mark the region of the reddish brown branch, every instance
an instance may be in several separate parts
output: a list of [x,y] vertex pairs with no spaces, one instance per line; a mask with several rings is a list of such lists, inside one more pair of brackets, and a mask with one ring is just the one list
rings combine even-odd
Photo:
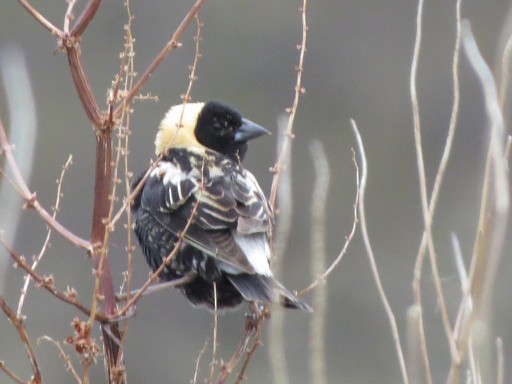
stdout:
[[[229,361],[223,365],[217,378],[214,382],[216,384],[223,384],[227,379],[241,359],[243,352],[248,351],[240,372],[237,376],[236,383],[239,383],[244,377],[245,371],[250,361],[256,350],[261,344],[260,336],[262,323],[265,318],[269,318],[270,312],[268,308],[264,308],[263,310],[259,310],[254,302],[250,302],[251,313],[251,317],[247,319],[245,333],[237,348]],[[251,339],[253,336],[253,346],[247,351],[247,347]]]
[[20,378],[14,373],[6,367],[4,361],[0,361],[0,370],[1,370],[13,381],[18,384],[25,384],[25,381]]
[[90,0],[78,18],[76,22],[71,31],[71,35],[75,38],[79,38],[83,33],[88,26],[90,22],[94,17],[101,3],[101,0]]
[[258,321],[258,326],[256,332],[256,333],[253,339],[253,344],[246,354],[246,357],[243,363],[240,371],[236,379],[235,384],[239,384],[241,381],[245,380],[245,372],[253,356],[256,351],[262,344],[260,337],[261,329],[260,324]]
[[21,320],[17,318],[15,312],[9,307],[1,295],[0,298],[0,306],[5,314],[16,329],[24,347],[28,355],[34,375],[31,379],[30,383],[38,384],[42,383],[42,379],[37,360],[30,341],[23,324]]
[[[42,287],[62,301],[74,306],[83,313],[89,316],[91,315],[91,311],[84,305],[79,302],[76,298],[76,293],[72,291],[68,293],[61,292],[55,287],[53,279],[50,277],[42,276],[35,272],[25,260],[21,257],[6,243],[2,237],[0,237],[0,242],[7,251],[18,267],[19,265],[36,283],[36,285]],[[110,318],[100,313],[95,313],[95,319],[101,321],[109,321]]]
[[179,40],[182,34],[195,16],[203,4],[205,0],[198,0],[191,8],[166,45],[156,57],[136,83],[130,90],[122,102],[122,104],[117,107],[115,113],[116,116],[120,114],[126,104],[130,103],[133,98],[138,94],[140,90],[154,73],[157,68],[168,54],[174,49],[180,46]]
[[306,91],[302,86],[302,77],[304,70],[304,59],[306,51],[307,33],[308,29],[307,24],[307,1],[303,0],[300,10],[302,18],[302,39],[301,44],[296,47],[300,50],[298,64],[296,68],[297,74],[296,79],[294,100],[292,107],[285,109],[291,115],[289,116],[287,128],[284,134],[285,136],[279,153],[277,163],[270,169],[274,174],[272,182],[271,191],[269,199],[271,207],[275,207],[275,203],[280,173],[283,167],[285,167],[284,161],[286,158],[286,154],[290,147],[295,136],[293,132],[293,126],[299,103],[300,96]]
[[52,35],[57,36],[62,39],[64,37],[64,33],[50,22],[26,0],[18,0],[23,7],[38,21],[49,31]]
[[253,327],[246,327],[245,333],[237,348],[229,361],[222,366],[219,374],[217,378],[214,382],[214,384],[223,384],[237,365],[244,351],[245,351],[253,333]]
[[[97,303],[100,312],[107,314],[107,316],[112,315],[116,312],[116,301],[108,254],[108,230],[106,225],[108,221],[110,210],[110,201],[112,186],[112,131],[108,126],[106,130],[99,130],[97,137],[94,193],[93,217],[91,231],[91,241],[94,245],[93,258],[94,269],[96,273],[96,284],[92,309],[92,313],[95,315]],[[121,360],[122,352],[117,340],[121,339],[118,323],[114,322],[110,324],[103,324],[102,329],[109,382],[119,382],[114,377],[114,372]],[[95,317],[91,316],[91,320]]]
[[75,87],[85,112],[89,120],[96,128],[100,128],[103,122],[102,115],[99,107],[95,100],[82,64],[79,43],[72,38],[70,38],[65,42],[70,70]]
[[54,230],[75,245],[85,250],[89,253],[93,250],[90,242],[75,235],[62,225],[49,213],[42,207],[36,197],[36,194],[30,191],[22,176],[20,171],[14,158],[12,155],[12,148],[8,141],[1,119],[0,120],[0,142],[2,151],[11,169],[14,178],[15,188],[26,202],[26,206],[35,210],[45,222],[48,225]]

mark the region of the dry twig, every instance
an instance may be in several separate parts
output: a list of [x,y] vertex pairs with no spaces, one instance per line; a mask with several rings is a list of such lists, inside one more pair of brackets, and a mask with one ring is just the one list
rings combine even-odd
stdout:
[[67,372],[68,370],[72,374],[78,384],[82,384],[82,380],[76,371],[72,363],[71,358],[68,354],[66,354],[60,343],[48,336],[43,336],[38,339],[38,344],[41,340],[49,342],[55,346],[59,351],[59,355],[61,356],[64,361]]
[[[422,211],[424,228],[432,272],[433,280],[438,300],[445,333],[448,340],[452,360],[459,361],[460,359],[447,310],[439,273],[435,248],[431,230],[432,222],[432,218],[429,212],[429,206],[422,143],[421,140],[421,129],[419,109],[416,87],[417,68],[421,43],[422,31],[423,0],[420,0],[418,5],[416,38],[411,69],[410,86],[414,128],[415,145],[420,189],[420,194]],[[427,371],[428,365],[425,353],[425,365]],[[430,374],[427,372],[427,380],[431,381]]]
[[[57,289],[54,284],[54,280],[52,276],[42,276],[32,270],[29,264],[12,249],[10,247],[0,235],[0,242],[7,251],[18,267],[19,266],[35,281],[37,285],[42,287],[62,301],[74,306],[86,315],[91,316],[91,310],[77,300],[75,291],[69,290],[66,292],[62,292]],[[110,318],[100,313],[95,313],[95,319],[99,321],[110,321]]]
[[2,121],[0,120],[0,139],[1,149],[11,169],[14,179],[14,184],[21,197],[25,200],[25,206],[34,209],[46,223],[54,230],[73,244],[85,250],[89,253],[92,251],[92,246],[90,242],[75,235],[57,221],[44,209],[36,198],[36,194],[30,191],[19,170],[16,162],[12,154],[12,148],[9,143],[7,137]]
[[18,384],[25,384],[25,381],[17,376],[17,375],[10,370],[6,367],[5,362],[0,360],[0,370],[4,372],[11,380]]
[[[68,159],[63,166],[59,179],[57,181],[57,191],[55,205],[53,208],[54,212],[52,216],[54,220],[59,209],[60,201],[62,197],[62,190],[63,180],[65,173],[71,164],[72,162],[72,155],[69,155]],[[41,260],[49,245],[49,241],[52,233],[51,229],[48,229],[47,234],[40,251],[38,255],[34,259],[30,268],[34,271]],[[18,304],[17,313],[17,317],[20,318],[22,317],[22,310],[25,298],[28,290],[29,284],[31,279],[29,274],[25,275],[25,281],[21,293]]]
[[351,120],[352,127],[354,131],[359,152],[362,170],[360,184],[360,197],[358,207],[361,224],[361,229],[366,250],[368,255],[373,276],[377,286],[378,292],[385,309],[391,327],[403,380],[404,384],[409,382],[398,330],[394,314],[389,303],[381,282],[378,270],[370,241],[366,224],[365,208],[364,201],[367,177],[367,168],[366,157],[362,140],[356,124],[354,120]]
[[[29,357],[30,362],[32,370],[34,375],[29,382],[36,384],[42,384],[42,379],[41,374],[38,363],[29,338],[24,326],[21,320],[17,318],[15,312],[8,306],[3,297],[0,296],[0,307],[3,311],[12,324],[16,329],[24,347]],[[4,370],[6,373],[8,372]]]
[[287,127],[285,134],[285,138],[276,163],[271,169],[274,174],[269,201],[271,206],[275,208],[275,203],[280,171],[287,165],[283,162],[287,156],[287,152],[294,137],[293,128],[294,121],[299,102],[300,96],[306,91],[302,86],[302,76],[304,69],[304,58],[306,50],[307,34],[307,29],[308,31],[306,14],[307,10],[307,0],[303,0],[300,10],[302,18],[302,39],[301,44],[297,46],[300,50],[298,66],[296,68],[297,73],[294,99],[292,107],[285,109],[290,114]]

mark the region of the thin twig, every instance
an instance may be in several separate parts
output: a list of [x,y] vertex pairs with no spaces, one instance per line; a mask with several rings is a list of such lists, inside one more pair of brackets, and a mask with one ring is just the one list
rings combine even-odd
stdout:
[[404,384],[409,383],[408,379],[403,352],[401,346],[400,337],[394,315],[382,285],[375,259],[371,245],[366,224],[365,206],[364,201],[367,178],[367,168],[366,157],[361,136],[354,120],[351,120],[352,127],[355,135],[360,157],[361,167],[362,170],[360,184],[360,197],[358,206],[361,225],[361,229],[366,250],[368,255],[371,268],[378,291],[386,312],[391,327],[397,353],[403,381]]
[[292,107],[286,109],[286,111],[290,114],[284,140],[277,162],[271,170],[274,174],[269,200],[270,204],[274,209],[279,180],[279,175],[282,169],[288,165],[284,163],[284,160],[287,156],[286,152],[288,151],[294,137],[293,128],[294,121],[298,106],[300,97],[305,91],[302,85],[302,77],[304,70],[304,59],[306,50],[307,34],[307,29],[308,31],[306,14],[307,8],[307,0],[303,0],[300,10],[302,18],[302,39],[301,44],[297,46],[300,50],[298,65],[296,68],[297,74],[295,88],[295,94]]
[[0,118],[0,139],[1,149],[8,163],[11,168],[14,180],[17,186],[17,190],[21,192],[21,197],[25,200],[26,206],[35,210],[50,227],[73,244],[85,250],[89,253],[93,252],[91,242],[83,239],[75,235],[57,221],[41,206],[34,193],[30,191],[22,176],[14,158],[12,154],[12,149],[9,144],[5,130],[2,122]]
[[228,377],[236,366],[240,359],[243,353],[246,349],[249,342],[254,331],[253,327],[246,327],[245,333],[240,342],[234,353],[228,362],[222,365],[219,375],[213,383],[216,384],[223,384]]
[[[483,88],[485,106],[489,122],[491,139],[489,145],[483,188],[478,231],[471,261],[469,276],[469,284],[473,292],[474,309],[463,324],[458,342],[459,353],[464,356],[470,342],[472,327],[476,319],[484,324],[488,323],[488,316],[491,311],[492,293],[507,234],[507,228],[510,205],[510,200],[507,168],[507,159],[505,155],[506,141],[503,118],[499,104],[498,94],[492,73],[480,53],[468,21],[464,20],[462,24],[462,40],[468,59],[479,79]],[[454,383],[458,381],[460,365],[452,362],[447,382]],[[477,346],[476,350],[482,349]]]
[[[125,26],[125,49],[124,53],[126,56],[121,61],[120,73],[123,73],[125,78],[124,85],[124,92],[128,91],[133,85],[135,78],[135,65],[134,61],[135,51],[135,40],[132,33],[132,21],[134,18],[131,11],[129,0],[125,0],[124,5],[126,9],[128,21]],[[121,139],[124,138],[124,173],[125,197],[130,194],[131,183],[130,180],[132,174],[129,169],[129,164],[128,160],[129,154],[129,144],[130,132],[131,112],[127,107],[123,124],[118,131]],[[133,235],[132,226],[132,216],[129,208],[126,212],[126,246],[127,268],[123,275],[125,279],[127,294],[129,298],[132,287],[132,254],[135,248],[132,244]],[[124,343],[124,338],[126,337],[128,328],[128,321],[124,321],[122,331],[121,343]],[[113,119],[114,102],[117,101],[118,95],[114,95],[114,99],[112,103],[109,107],[109,111]],[[124,62],[127,58],[127,64]]]
[[68,354],[66,354],[60,343],[48,336],[43,336],[38,339],[38,344],[41,340],[46,341],[52,343],[59,351],[59,356],[62,357],[65,363],[66,371],[70,371],[77,382],[77,383],[82,384],[82,381],[80,377],[76,371],[72,363],[71,358]]
[[206,351],[208,345],[208,341],[210,340],[207,339],[203,347],[199,353],[198,358],[197,356],[194,374],[192,382],[192,384],[197,384],[197,377],[198,379],[200,361],[202,357]]
[[246,352],[246,357],[243,363],[240,371],[235,381],[235,384],[239,384],[241,381],[245,380],[245,373],[253,356],[256,351],[262,344],[260,337],[261,335],[261,328],[258,323],[258,325],[253,338],[253,343],[250,349]]
[[214,281],[213,286],[214,300],[213,323],[213,330],[212,353],[212,358],[210,364],[210,374],[208,382],[212,381],[215,369],[217,362],[217,347],[218,339],[217,341],[218,333],[218,314],[217,299],[218,301],[217,292],[217,285]]
[[[57,191],[55,204],[54,208],[54,212],[52,216],[55,220],[56,215],[59,210],[60,201],[62,197],[62,190],[63,180],[65,173],[71,164],[72,162],[72,155],[69,155],[68,159],[63,166],[59,179],[57,181]],[[52,232],[50,227],[47,232],[46,237],[39,253],[32,262],[31,269],[34,271],[41,260],[47,249],[49,245],[49,242]],[[29,285],[31,278],[28,274],[25,277],[25,281],[22,289],[18,304],[17,313],[17,317],[20,318],[22,317],[22,310]]]
[[437,263],[437,258],[431,230],[432,219],[429,213],[429,205],[422,143],[420,118],[418,101],[416,87],[417,68],[421,43],[422,29],[423,0],[420,0],[418,8],[416,37],[410,77],[410,87],[414,127],[415,146],[418,172],[420,189],[421,205],[423,218],[424,230],[426,234],[427,244],[435,290],[438,300],[445,333],[448,340],[452,360],[456,361],[460,361],[451,323],[448,314],[438,268]]
[[[458,273],[461,284],[462,298],[458,313],[454,327],[454,335],[457,342],[460,338],[461,330],[473,310],[473,302],[467,272],[464,263],[460,243],[456,234],[452,233],[451,238],[454,252],[456,268]],[[479,375],[478,373],[477,364],[475,360],[473,344],[470,337],[468,344],[469,371],[474,383],[479,383],[478,379]]]
[[31,379],[31,383],[38,384],[42,383],[42,379],[41,374],[38,363],[29,338],[24,326],[21,320],[17,318],[15,313],[7,304],[2,296],[0,296],[0,307],[8,318],[12,324],[16,329],[24,347],[29,357],[30,362],[32,370],[34,375]]
[[352,158],[354,165],[355,169],[356,183],[356,191],[355,198],[353,206],[353,214],[354,216],[350,233],[345,237],[345,241],[343,246],[337,256],[326,270],[314,281],[307,287],[297,293],[297,296],[302,296],[319,285],[324,282],[337,266],[339,264],[346,253],[351,242],[355,234],[359,221],[358,214],[358,210],[359,200],[361,196],[360,191],[360,184],[359,169],[353,148],[352,150]]
[[[45,289],[60,300],[72,305],[79,309],[83,313],[89,316],[91,315],[91,310],[77,300],[76,293],[72,290],[65,292],[60,291],[55,287],[53,277],[49,276],[42,276],[31,269],[30,265],[19,256],[4,240],[0,235],[0,242],[5,248],[15,263],[31,276],[31,277],[37,284]],[[101,321],[108,321],[111,319],[103,314],[95,313],[95,319]]]
[[[195,52],[193,62],[190,66],[189,83],[185,94],[181,96],[184,104],[191,102],[191,92],[194,81],[197,80],[196,72],[199,59],[201,56],[200,51],[201,33],[201,29],[203,25],[199,18],[198,12],[194,17],[196,21],[196,33],[194,37],[195,47]],[[182,109],[182,114],[179,121],[179,126],[180,128],[185,108]]]
[[67,0],[68,4],[68,6],[64,19],[64,27],[63,29],[65,34],[69,35],[70,30],[69,28],[71,20],[74,18],[73,13],[73,8],[76,2],[76,0]]
[[[311,201],[310,210],[311,222],[310,267],[312,278],[318,278],[324,272],[326,263],[326,246],[325,244],[327,199],[330,180],[330,172],[329,165],[324,148],[320,141],[316,140],[310,143],[310,152],[313,162],[315,170],[315,181]],[[309,358],[311,381],[317,384],[323,384],[327,383],[327,378],[325,362],[326,358],[325,337],[327,306],[328,287],[325,280],[314,290],[312,305],[315,310],[312,315],[310,326],[310,345]]]
[[[195,14],[197,29],[196,35],[194,36],[195,46],[195,53],[193,62],[190,68],[189,83],[186,92],[182,97],[184,105],[191,100],[190,96],[193,83],[197,79],[196,72],[198,61],[201,56],[199,51],[201,38],[201,28],[203,24],[200,21],[197,14]],[[123,204],[114,216],[109,222],[109,226],[112,230],[114,226],[128,208],[133,200],[134,197],[138,195],[144,184],[147,178],[156,165],[160,158],[154,161],[136,187],[130,192],[124,200]],[[121,104],[119,108],[113,114],[119,114],[123,110],[119,109],[126,104]],[[181,126],[181,121],[185,108],[182,108],[182,114],[180,118],[179,126]],[[128,93],[128,89],[134,89],[131,85],[126,91]],[[129,57],[133,59],[133,55]]]
[[[437,171],[431,196],[428,208],[428,215],[432,224],[439,194],[446,168],[450,155],[457,122],[459,106],[459,90],[458,69],[459,55],[461,39],[461,1],[457,0],[456,9],[456,37],[452,65],[453,87],[453,104],[447,138],[440,163]],[[421,242],[416,259],[413,282],[413,289],[415,304],[420,308],[419,319],[419,328],[418,326],[420,347],[422,351],[423,361],[427,382],[432,383],[429,365],[421,307],[421,272],[425,253],[427,246],[427,233],[425,229],[422,236]],[[421,13],[418,20],[421,28]],[[419,49],[420,41],[417,41],[418,51],[419,56]],[[419,124],[419,113],[416,109],[417,117]]]
[[26,384],[26,382],[6,367],[5,363],[4,361],[0,361],[0,370],[4,372],[11,380],[18,384]]
[[205,1],[206,0],[198,0],[191,8],[169,40],[166,45],[155,58],[151,63],[143,74],[136,83],[130,90],[122,101],[122,104],[117,107],[114,115],[118,116],[124,105],[129,104],[133,98],[134,98],[149,79],[164,59],[172,50],[181,46],[179,40],[184,31],[188,26],[199,10]]
[[26,0],[18,0],[19,2],[28,12],[31,15],[45,27],[52,35],[57,36],[61,39],[66,35],[60,29],[55,26],[49,21],[36,9]]

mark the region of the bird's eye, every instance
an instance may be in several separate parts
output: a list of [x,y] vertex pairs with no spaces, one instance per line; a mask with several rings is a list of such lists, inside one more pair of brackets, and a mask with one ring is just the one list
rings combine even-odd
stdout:
[[222,126],[220,122],[218,121],[214,121],[212,125],[213,131],[217,133],[218,133],[222,130]]

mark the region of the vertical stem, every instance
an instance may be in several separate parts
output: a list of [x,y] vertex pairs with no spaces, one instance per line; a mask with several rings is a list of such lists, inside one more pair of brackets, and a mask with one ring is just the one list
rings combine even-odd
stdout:
[[[93,313],[97,303],[99,311],[108,315],[113,315],[116,310],[115,295],[108,256],[106,240],[107,222],[110,205],[110,195],[112,188],[112,170],[111,166],[112,156],[112,131],[110,126],[105,129],[98,131],[97,138],[94,194],[94,201],[91,237],[94,249],[93,256],[93,262],[97,275],[97,282],[93,304]],[[109,383],[113,382],[112,368],[116,366],[120,357],[119,350],[119,341],[121,337],[117,322],[110,324],[102,324],[102,331],[104,343],[106,365]]]

